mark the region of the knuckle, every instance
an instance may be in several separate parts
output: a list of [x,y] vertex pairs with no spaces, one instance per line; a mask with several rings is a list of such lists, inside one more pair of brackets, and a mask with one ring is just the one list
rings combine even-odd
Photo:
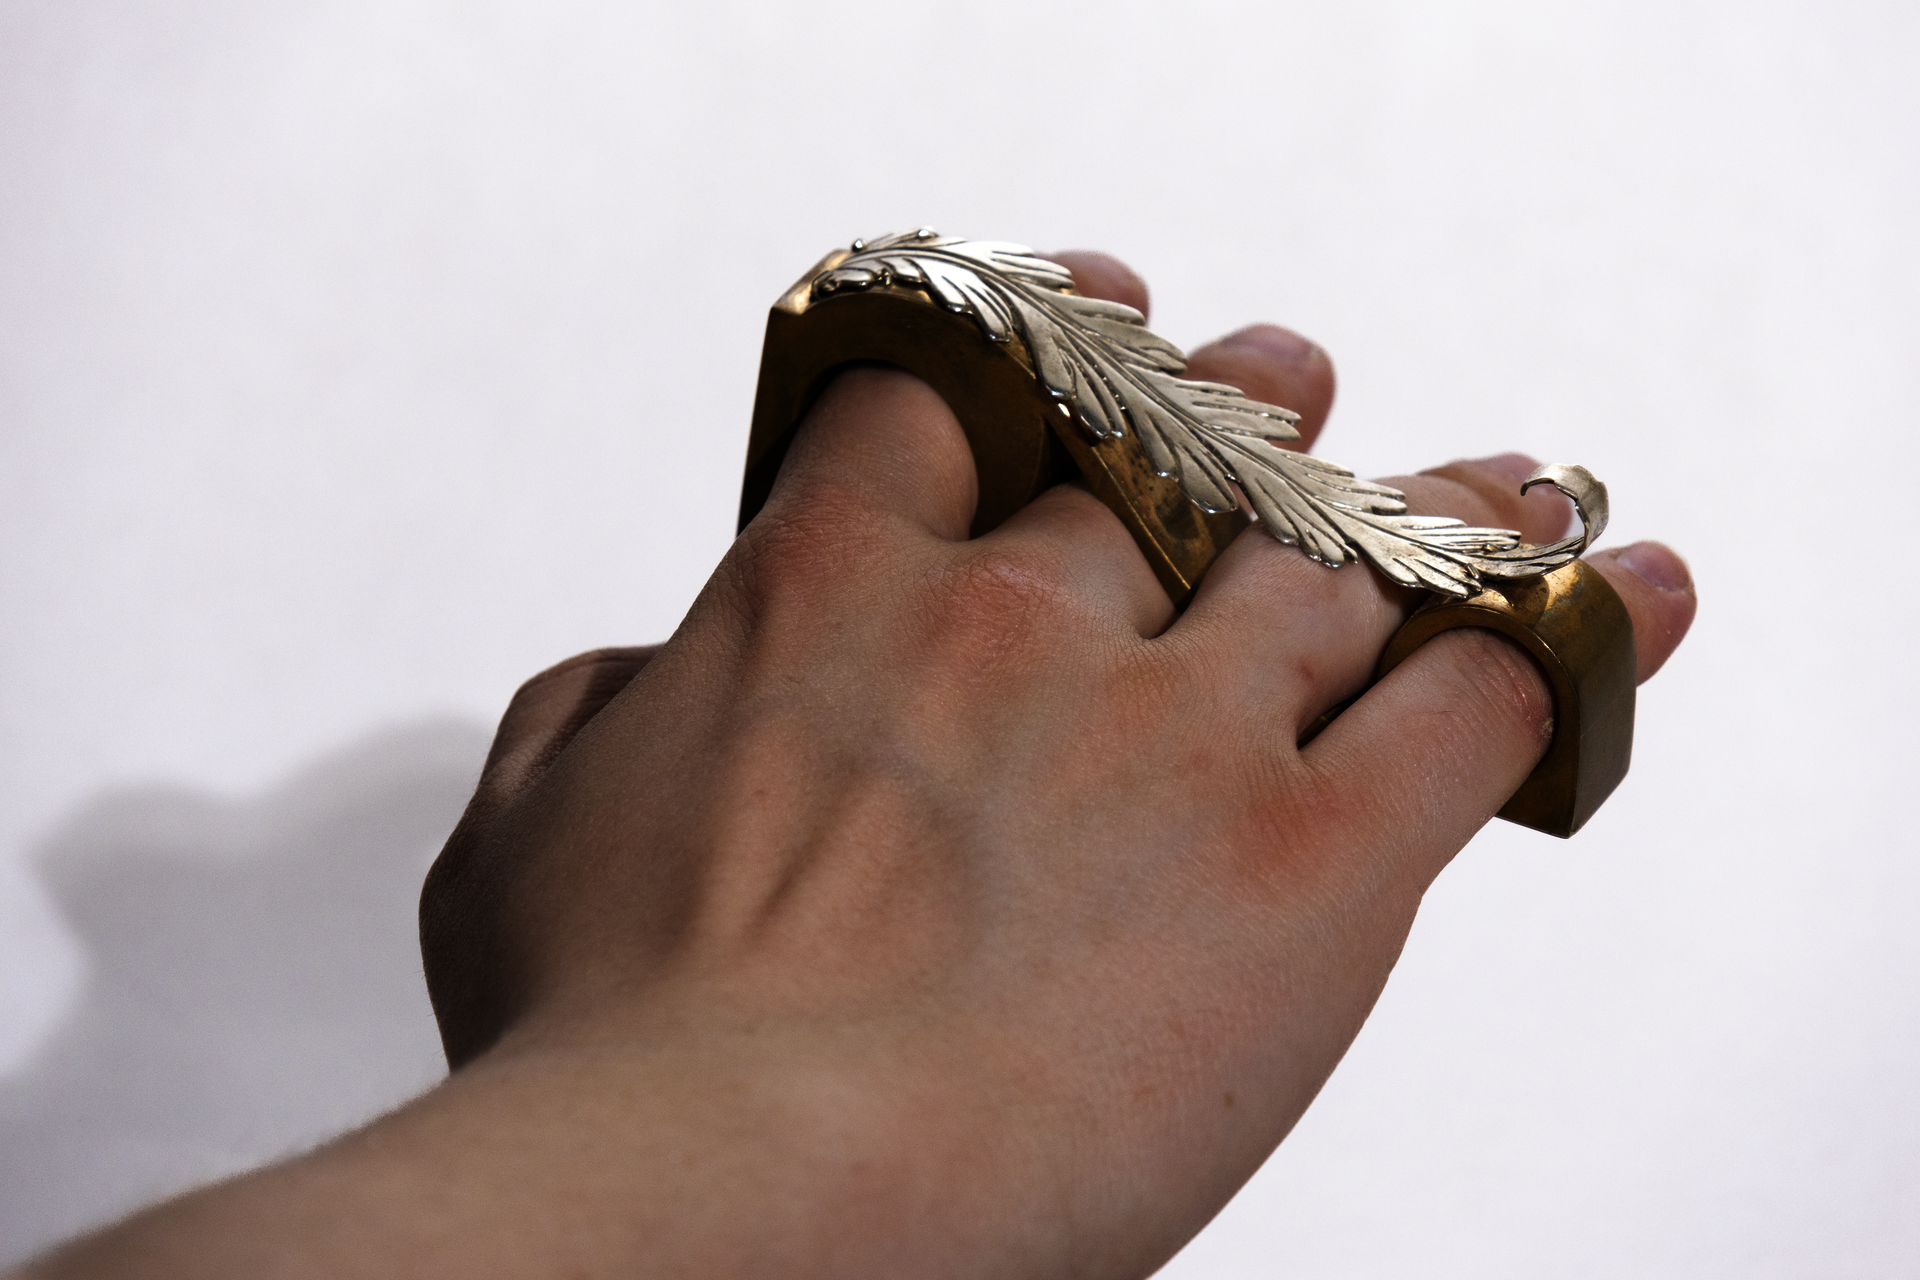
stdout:
[[1020,512],[1017,542],[1028,557],[1066,581],[1072,581],[1077,567],[1140,554],[1129,531],[1112,509],[1079,484],[1060,484],[1046,491]]
[[1005,653],[1051,636],[1070,634],[1083,612],[1046,551],[991,546],[979,547],[932,572],[922,603],[924,622],[933,634],[947,638],[983,655]]
[[1151,744],[1147,757],[1172,776],[1203,780],[1219,779],[1234,757],[1238,740],[1228,727],[1234,718],[1217,693],[1222,686],[1198,676],[1193,667],[1180,656],[1148,643],[1131,643],[1122,635],[1117,644],[1097,653],[1078,676],[1087,705],[1095,709],[1089,723],[1094,737],[1136,750]]
[[859,573],[879,540],[879,516],[849,486],[832,483],[812,487],[805,502],[786,502],[757,516],[735,541],[721,565],[720,575],[742,599],[750,613],[759,616],[799,600],[817,600]]
[[1354,573],[1316,561],[1297,547],[1284,543],[1257,524],[1242,531],[1222,558],[1236,575],[1247,578],[1247,593],[1257,599],[1287,599],[1299,618],[1337,621],[1352,618],[1359,610],[1377,608],[1381,596],[1373,577],[1365,573]]
[[1356,860],[1356,854],[1362,847],[1361,830],[1378,816],[1366,811],[1364,797],[1338,777],[1317,769],[1284,741],[1274,741],[1267,750],[1252,753],[1242,764],[1243,787],[1254,800],[1243,807],[1229,827],[1228,848],[1233,851],[1237,881],[1249,892],[1294,902]]

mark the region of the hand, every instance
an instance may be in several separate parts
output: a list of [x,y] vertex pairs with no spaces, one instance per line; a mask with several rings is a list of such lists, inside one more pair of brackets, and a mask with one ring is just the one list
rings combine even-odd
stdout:
[[[1427,885],[1528,774],[1550,737],[1551,698],[1531,661],[1490,632],[1448,632],[1371,690],[1304,750],[1295,741],[1320,712],[1357,692],[1412,601],[1365,568],[1326,569],[1252,528],[1227,551],[1179,617],[1117,519],[1080,487],[1057,487],[984,538],[967,540],[976,483],[964,438],[941,399],[904,373],[864,368],[839,377],[800,430],[775,489],[666,646],[588,654],[529,682],[510,707],[474,804],[430,876],[421,907],[426,971],[455,1074],[426,1098],[306,1159],[184,1201],[120,1230],[203,1275],[250,1268],[306,1231],[320,1268],[435,1274],[1147,1275],[1207,1222],[1288,1132],[1340,1058],[1384,985]],[[1335,384],[1325,354],[1287,331],[1262,325],[1196,352],[1190,373],[1302,411],[1303,448],[1323,425]],[[1517,495],[1529,461],[1510,455],[1396,479],[1414,509],[1556,538],[1570,517],[1558,494]],[[1683,563],[1662,547],[1593,556],[1633,613],[1642,680],[1665,662],[1689,624],[1695,603]],[[1083,290],[1146,308],[1145,289],[1111,258],[1063,254]]]

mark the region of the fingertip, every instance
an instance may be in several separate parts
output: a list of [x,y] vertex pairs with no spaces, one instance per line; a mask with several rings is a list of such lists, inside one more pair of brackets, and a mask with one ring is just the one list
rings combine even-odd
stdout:
[[1641,541],[1605,554],[1652,587],[1664,593],[1677,593],[1691,600],[1695,598],[1695,588],[1689,567],[1683,557],[1660,542]]
[[1049,260],[1068,268],[1073,275],[1075,288],[1080,294],[1129,305],[1147,316],[1150,306],[1150,295],[1144,280],[1122,261],[1108,254],[1090,250],[1070,250],[1043,255]]
[[1635,624],[1636,680],[1643,683],[1663,666],[1687,634],[1697,610],[1697,594],[1687,561],[1660,542],[1641,541],[1622,548],[1605,550],[1588,557],[1589,563],[1606,577],[1626,604]]
[[1257,323],[1248,325],[1217,340],[1208,346],[1242,349],[1261,354],[1279,366],[1295,368],[1317,368],[1318,364],[1325,363],[1330,371],[1331,363],[1323,349],[1310,339],[1294,330],[1271,323]]

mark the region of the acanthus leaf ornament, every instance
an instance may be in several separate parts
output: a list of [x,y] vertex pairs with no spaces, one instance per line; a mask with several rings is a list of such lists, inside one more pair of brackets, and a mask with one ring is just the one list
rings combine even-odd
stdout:
[[1036,377],[1093,442],[1132,434],[1159,475],[1176,479],[1188,499],[1203,512],[1226,512],[1242,502],[1274,537],[1330,567],[1365,559],[1394,582],[1464,600],[1481,589],[1484,579],[1524,579],[1549,572],[1572,562],[1607,523],[1606,488],[1582,467],[1549,464],[1530,475],[1525,487],[1549,482],[1573,499],[1583,525],[1581,533],[1544,546],[1526,545],[1513,530],[1471,526],[1457,519],[1408,515],[1403,493],[1315,457],[1278,446],[1298,439],[1296,412],[1253,400],[1233,386],[1182,379],[1187,360],[1178,347],[1148,330],[1141,312],[1125,305],[1078,295],[1067,270],[1016,244],[951,238],[925,229],[859,242],[811,279],[813,297],[883,286],[921,290],[942,308],[971,317],[985,337],[996,343],[1023,343]]
[[[1576,557],[1608,522],[1606,487],[1580,466],[1540,466],[1521,488],[1550,483],[1574,501],[1582,533],[1542,547],[1524,545],[1516,532],[1409,514],[1401,493],[1284,446],[1299,439],[1296,413],[1250,399],[1234,387],[1185,378],[1187,358],[1131,308],[1075,294],[1069,271],[1015,244],[954,239],[923,229],[832,251],[779,297],[768,314],[741,493],[740,528],[745,530],[776,492],[788,448],[821,395],[850,366],[879,363],[911,374],[944,400],[967,442],[977,483],[969,536],[986,536],[1057,484],[1075,477],[1122,522],[1176,611],[1192,601],[1210,568],[1254,522],[1328,566],[1367,561],[1393,580],[1432,593],[1397,630],[1375,665],[1378,680],[1437,634],[1461,627],[1497,631],[1528,652],[1552,688],[1553,741],[1531,774],[1500,810],[1501,817],[1562,837],[1578,829],[1625,776],[1630,762],[1634,715],[1635,653],[1631,616],[1603,573]],[[1301,728],[1302,748],[1341,713],[1342,703]]]

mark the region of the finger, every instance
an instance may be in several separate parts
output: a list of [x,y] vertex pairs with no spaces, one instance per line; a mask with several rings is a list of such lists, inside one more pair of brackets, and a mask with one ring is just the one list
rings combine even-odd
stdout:
[[[1544,754],[1552,735],[1552,700],[1544,675],[1519,647],[1490,631],[1463,629],[1444,633],[1426,644],[1363,696],[1301,752],[1301,758],[1327,783],[1326,794],[1339,797],[1342,823],[1361,846],[1384,849],[1408,873],[1429,881],[1461,845],[1505,804]],[[1684,636],[1695,610],[1694,590],[1683,560],[1659,544],[1639,543],[1594,561],[1618,587],[1633,623],[1639,679],[1658,669]]]
[[1519,648],[1491,631],[1458,628],[1435,637],[1338,716],[1299,753],[1299,760],[1322,785],[1316,789],[1331,824],[1343,832],[1342,846],[1370,851],[1367,867],[1353,869],[1369,879],[1410,877],[1423,886],[1499,809],[1527,777],[1551,741],[1552,698],[1542,672]]
[[1120,303],[1133,307],[1145,316],[1149,314],[1150,302],[1149,291],[1144,281],[1127,265],[1111,255],[1089,250],[1071,250],[1043,255],[1049,260],[1068,268],[1073,275],[1075,291],[1083,295]]
[[[1313,561],[1255,526],[1243,532],[1208,572],[1186,614],[1176,626],[1249,692],[1250,703],[1298,733],[1325,711],[1364,689],[1383,647],[1424,593],[1394,587],[1377,574],[1352,565],[1334,569]],[[1517,487],[1536,464],[1521,454],[1504,454],[1492,458],[1452,463],[1431,473],[1389,481],[1404,490],[1412,514],[1453,516],[1472,524],[1516,528],[1530,541],[1549,541],[1565,528],[1570,508],[1564,497],[1537,489],[1523,499]]]
[[1326,423],[1337,389],[1333,364],[1323,348],[1291,330],[1269,324],[1256,324],[1193,351],[1184,376],[1195,380],[1221,382],[1237,387],[1253,399],[1298,412],[1300,439],[1283,446],[1303,451],[1311,447]]
[[1329,567],[1278,541],[1258,524],[1243,530],[1207,572],[1185,613],[1166,634],[1173,642],[1191,647],[1202,668],[1216,672],[1223,686],[1235,690],[1237,702],[1290,744],[1321,712],[1360,691],[1370,676],[1385,640],[1406,616],[1403,596],[1362,566]]
[[1055,486],[976,543],[982,550],[1006,549],[1053,581],[1061,583],[1108,614],[1118,615],[1138,636],[1153,636],[1162,633],[1174,617],[1174,605],[1119,517],[1080,483]]
[[888,516],[955,542],[968,537],[979,490],[971,449],[955,415],[937,392],[916,377],[887,366],[860,366],[836,375],[799,427],[764,510],[774,522],[802,518],[811,523],[842,517]]
[[1686,561],[1669,548],[1657,542],[1638,542],[1623,548],[1602,551],[1587,557],[1588,563],[1601,572],[1626,602],[1635,626],[1636,682],[1645,682],[1665,664],[1690,628],[1697,608],[1696,592]]

